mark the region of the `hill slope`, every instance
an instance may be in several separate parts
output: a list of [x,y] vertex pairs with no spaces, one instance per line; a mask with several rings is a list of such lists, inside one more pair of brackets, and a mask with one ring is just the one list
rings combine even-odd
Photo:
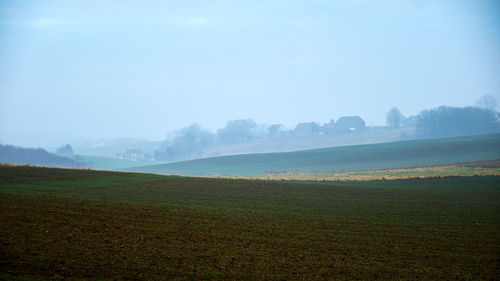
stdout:
[[[149,161],[135,161],[108,157],[98,156],[82,155],[78,155],[74,160],[79,160],[87,162],[92,163],[91,168],[99,170],[115,170],[131,168],[141,166],[151,165],[152,163]],[[156,162],[157,165],[162,162]]]
[[487,135],[408,141],[378,144],[339,147],[283,153],[252,154],[200,159],[173,163],[132,168],[127,170],[133,171],[172,174],[195,175],[248,175],[289,172],[300,172],[317,173],[355,171],[373,169],[396,168],[446,164],[458,162],[494,159],[500,158],[500,134]]
[[27,148],[17,147],[9,145],[0,145],[0,163],[4,163],[26,165],[31,165],[52,166],[63,167],[84,168],[89,166],[90,164],[86,162],[81,162],[65,157],[50,153],[43,149],[39,148],[35,149],[31,148]]

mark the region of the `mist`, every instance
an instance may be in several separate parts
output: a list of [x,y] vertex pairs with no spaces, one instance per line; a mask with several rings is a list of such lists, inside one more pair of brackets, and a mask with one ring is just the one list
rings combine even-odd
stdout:
[[1,1],[0,7],[0,143],[36,147],[56,147],[66,144],[120,138],[130,138],[163,142],[169,133],[196,124],[214,135],[231,120],[252,119],[257,124],[281,124],[290,131],[303,122],[315,122],[321,125],[345,116],[360,116],[369,127],[386,125],[386,113],[395,106],[407,117],[442,106],[463,107],[473,105],[483,94],[500,98],[500,5],[498,1],[302,1],[136,1],[72,1]]

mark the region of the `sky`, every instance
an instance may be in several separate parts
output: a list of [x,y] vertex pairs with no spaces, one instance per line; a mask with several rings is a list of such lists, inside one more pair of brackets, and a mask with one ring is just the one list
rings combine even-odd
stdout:
[[213,131],[224,126],[228,120],[253,118],[257,123],[280,124],[293,128],[298,122],[328,122],[342,116],[359,115],[370,125],[384,125],[387,112],[396,105],[406,117],[440,105],[471,106],[481,95],[493,95],[500,99],[500,0],[356,0],[334,1],[329,0],[175,1],[48,0],[44,1],[2,0],[0,4],[0,143],[27,146],[50,146],[78,140],[124,137],[161,140],[170,132],[196,122]]

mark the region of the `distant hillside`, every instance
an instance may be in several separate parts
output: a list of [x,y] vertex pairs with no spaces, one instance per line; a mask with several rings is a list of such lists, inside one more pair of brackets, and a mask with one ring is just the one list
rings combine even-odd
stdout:
[[163,142],[159,141],[148,141],[132,139],[122,138],[123,139],[100,140],[95,142],[91,142],[76,144],[72,145],[75,153],[79,155],[98,156],[112,158],[116,158],[118,153],[124,153],[130,149],[140,149],[145,153],[149,153],[153,154],[155,150],[159,148]]
[[66,167],[81,168],[88,167],[91,163],[86,163],[75,161],[69,158],[56,155],[48,152],[43,149],[39,148],[35,149],[31,148],[24,148],[7,145],[0,145],[0,163],[5,163],[27,165],[55,166],[60,167]]
[[191,175],[248,175],[291,172],[305,172],[312,173],[356,171],[373,169],[396,168],[446,164],[458,162],[483,160],[500,158],[500,134],[486,135],[448,138],[407,141],[377,144],[338,147],[282,153],[249,154],[210,158],[133,168],[127,170],[131,171]]
[[360,132],[335,135],[294,136],[285,136],[274,138],[259,138],[252,140],[243,142],[209,146],[204,149],[203,154],[206,157],[213,157],[242,154],[268,153],[287,152],[307,150],[352,145],[358,145],[379,143],[399,141],[403,138],[413,138],[415,134],[415,128],[405,128],[393,129],[374,127],[369,127],[364,131]]
[[79,160],[92,163],[92,169],[105,170],[114,170],[130,168],[141,166],[151,165],[153,163],[149,161],[133,161],[124,159],[120,159],[108,157],[95,156],[79,155],[73,158],[76,160]]

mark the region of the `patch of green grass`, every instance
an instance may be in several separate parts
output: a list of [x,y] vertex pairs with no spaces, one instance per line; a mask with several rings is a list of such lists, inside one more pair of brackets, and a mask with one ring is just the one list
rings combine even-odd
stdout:
[[81,169],[75,169],[71,170],[65,169],[51,168],[28,166],[0,166],[0,190],[8,192],[25,192],[29,193],[36,192],[46,192],[56,194],[58,192],[69,193],[80,190],[105,188],[113,186],[139,183],[153,181],[166,178],[165,176],[145,174],[114,172],[109,172]]
[[[256,280],[323,280],[328,279],[357,280],[390,279],[435,280],[441,279],[462,280],[494,280],[499,278],[498,262],[500,255],[500,177],[477,177],[329,183],[277,182],[225,179],[195,178],[26,167],[0,167],[0,271],[4,276],[46,278],[123,280],[128,279],[159,280],[192,279],[215,280],[225,279]],[[16,191],[15,184],[31,184],[32,189],[25,185],[20,192]],[[108,183],[96,186],[99,181]]]
[[116,170],[144,166],[153,164],[149,161],[134,161],[107,157],[97,156],[82,155],[78,155],[77,158],[78,161],[87,162],[92,162],[92,169],[109,170]]

